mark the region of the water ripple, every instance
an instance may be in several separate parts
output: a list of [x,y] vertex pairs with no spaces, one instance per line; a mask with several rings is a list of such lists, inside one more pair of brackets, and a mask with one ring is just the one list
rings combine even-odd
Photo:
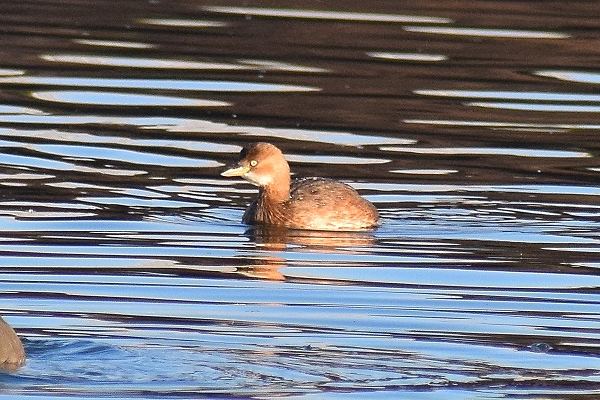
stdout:
[[321,20],[336,20],[360,22],[406,23],[423,23],[438,24],[449,23],[453,21],[446,18],[427,17],[408,15],[403,15],[351,12],[320,10],[312,10],[269,8],[243,7],[207,6],[203,6],[202,10],[214,13],[235,14],[253,16],[258,16],[282,18],[312,19]]
[[529,149],[507,148],[439,148],[440,147],[432,148],[402,147],[381,146],[381,150],[386,151],[422,154],[447,155],[500,155],[520,157],[560,158],[584,158],[591,157],[589,153],[572,151],[550,150]]
[[572,37],[569,34],[556,32],[548,32],[528,30],[504,29],[478,28],[456,27],[419,26],[405,26],[403,29],[409,32],[420,33],[425,33],[443,35],[471,36],[478,37],[504,38],[525,39],[566,39]]
[[42,91],[32,92],[31,96],[37,99],[45,101],[75,104],[115,106],[138,106],[183,107],[224,107],[231,106],[231,103],[221,101],[197,99],[179,97],[141,94],[127,93],[118,93],[91,91],[66,91]]
[[187,80],[157,79],[130,79],[88,78],[29,76],[15,76],[17,77],[0,78],[0,84],[48,86],[98,88],[131,89],[171,90],[190,91],[233,92],[292,92],[317,91],[321,89],[310,87],[280,84],[227,81]]
[[229,24],[225,22],[217,21],[196,20],[188,19],[167,19],[148,18],[138,20],[141,24],[153,25],[170,27],[187,28],[215,28],[228,26]]
[[194,70],[218,70],[222,71],[243,70],[259,70],[308,73],[324,73],[328,71],[321,68],[289,64],[281,62],[260,60],[245,59],[235,63],[226,63],[203,61],[171,60],[155,58],[114,57],[108,56],[85,55],[77,54],[44,54],[39,57],[46,61],[57,63],[67,63],[99,66],[133,68],[167,69]]

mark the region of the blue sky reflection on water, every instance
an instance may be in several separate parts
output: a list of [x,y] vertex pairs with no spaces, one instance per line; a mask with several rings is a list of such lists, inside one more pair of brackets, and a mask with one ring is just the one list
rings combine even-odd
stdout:
[[230,103],[220,101],[185,98],[181,97],[164,96],[133,94],[84,91],[41,91],[32,93],[32,96],[41,100],[56,102],[77,104],[100,105],[123,106],[151,106],[174,107],[178,106],[193,107],[223,107],[230,106]]
[[[318,91],[318,88],[289,85],[281,85],[265,83],[226,81],[192,80],[157,79],[121,79],[99,78],[80,78],[58,77],[34,76],[17,76],[8,78],[0,78],[0,84],[31,85],[69,87],[69,86],[91,88],[136,89],[177,90],[188,91],[227,92],[289,92]],[[119,104],[115,102],[115,107]]]
[[[112,3],[56,0],[46,4],[0,4],[4,18],[0,76],[0,314],[23,338],[29,361],[18,371],[0,373],[0,397],[85,398],[367,398],[454,399],[598,397],[599,315],[599,186],[597,29],[587,1],[543,5],[520,1],[480,3],[477,11],[430,1],[371,2],[367,11],[358,2],[301,8],[297,4],[199,5],[186,2],[120,2],[117,14]],[[240,148],[255,141],[270,141],[282,149],[295,176],[321,176],[346,182],[378,207],[382,224],[372,232],[315,232],[253,228],[241,224],[242,214],[259,189],[240,179],[224,180],[219,174],[238,159]]]

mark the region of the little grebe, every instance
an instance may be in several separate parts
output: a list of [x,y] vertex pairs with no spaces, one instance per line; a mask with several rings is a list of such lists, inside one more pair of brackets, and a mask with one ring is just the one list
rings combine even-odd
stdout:
[[249,224],[262,224],[280,226],[295,229],[357,231],[375,227],[378,222],[378,212],[372,204],[363,198],[351,187],[343,183],[321,178],[307,178],[291,181],[289,166],[282,153],[278,148],[268,143],[258,143],[242,150],[238,164],[220,174],[227,177],[241,177],[260,188],[258,197],[246,210],[243,217],[243,222]]

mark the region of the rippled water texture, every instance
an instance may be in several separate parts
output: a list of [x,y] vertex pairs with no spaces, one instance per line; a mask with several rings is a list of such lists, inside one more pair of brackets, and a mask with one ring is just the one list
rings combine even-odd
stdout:
[[[0,372],[0,399],[26,394],[32,398],[97,397],[127,398],[204,397],[335,399],[596,399],[600,397],[600,94],[600,16],[595,2],[478,1],[474,2],[388,1],[279,2],[109,1],[14,1],[0,3],[0,314],[22,337],[29,361],[18,371]],[[218,176],[244,144],[268,140],[283,149],[296,176],[323,176],[348,182],[380,209],[382,225],[370,233],[285,232],[244,227],[239,220],[257,190],[243,181]]]

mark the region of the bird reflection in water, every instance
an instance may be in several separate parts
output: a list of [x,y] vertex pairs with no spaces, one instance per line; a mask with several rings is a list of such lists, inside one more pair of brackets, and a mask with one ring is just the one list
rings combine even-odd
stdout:
[[260,225],[248,230],[246,234],[256,245],[258,249],[264,250],[265,254],[257,253],[245,259],[249,264],[237,268],[236,272],[248,277],[277,281],[286,280],[285,276],[278,271],[288,264],[286,258],[272,254],[272,252],[283,252],[287,250],[308,252],[312,253],[353,252],[353,248],[372,248],[374,244],[374,236],[369,232],[327,231],[315,231],[288,229],[283,227]]

